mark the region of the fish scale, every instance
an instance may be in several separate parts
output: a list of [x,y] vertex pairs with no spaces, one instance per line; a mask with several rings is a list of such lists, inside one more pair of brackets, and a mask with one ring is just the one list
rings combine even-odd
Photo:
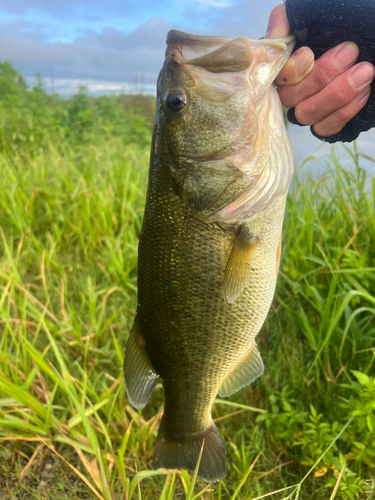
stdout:
[[[213,69],[216,62],[223,68],[228,64],[228,81],[234,89],[225,91],[225,99],[214,98],[190,67],[195,63],[183,59],[195,43],[201,43],[202,37],[180,34],[187,47],[167,56],[158,80],[158,106],[150,165],[149,185],[139,247],[138,280],[138,305],[135,320],[125,353],[124,372],[129,401],[136,408],[143,408],[160,375],[164,388],[164,410],[155,447],[154,467],[194,469],[203,441],[204,446],[199,473],[207,481],[215,481],[225,476],[225,448],[210,415],[216,394],[230,395],[254,380],[263,372],[263,365],[254,340],[262,326],[272,301],[278,270],[282,226],[287,189],[291,176],[291,150],[284,131],[280,106],[271,90],[272,74],[268,75],[268,86],[263,93],[269,112],[262,108],[260,101],[267,74],[262,72],[258,90],[249,85],[245,100],[243,88],[238,89],[242,76],[237,72],[234,87],[232,72],[237,70],[236,63],[229,56],[232,50],[243,52],[240,69],[245,72],[247,56],[252,83],[256,82],[256,66],[251,73],[252,58],[249,40],[224,41],[214,57],[208,49],[209,61],[205,62],[201,47],[197,50],[199,67]],[[288,49],[285,43],[269,42],[269,53],[262,47],[255,60],[269,64],[275,59],[279,65],[287,58]],[[243,123],[253,124],[260,115],[269,127],[266,134],[259,122],[252,130],[246,131]],[[169,95],[171,109],[187,106],[183,113],[171,114],[165,106]],[[253,212],[243,204],[252,199],[261,209]],[[229,154],[217,164],[215,158],[226,150]],[[261,191],[257,198],[258,179],[264,175]],[[258,115],[254,115],[255,105],[242,106],[257,100]],[[206,174],[211,176],[203,184],[199,182]],[[220,45],[220,37],[214,37],[215,46]],[[268,201],[262,205],[262,192]],[[253,143],[247,139],[252,133]],[[196,141],[191,140],[195,131]]]

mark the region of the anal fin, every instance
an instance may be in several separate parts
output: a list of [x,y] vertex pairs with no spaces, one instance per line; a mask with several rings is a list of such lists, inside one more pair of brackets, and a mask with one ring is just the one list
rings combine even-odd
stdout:
[[123,369],[128,399],[132,407],[139,409],[143,408],[146,404],[155,387],[159,376],[153,367],[145,349],[145,341],[139,330],[137,319],[136,319],[131,330],[129,338],[127,342]]
[[244,387],[252,383],[257,378],[263,374],[264,366],[259,352],[254,341],[249,351],[237,366],[222,383],[218,392],[219,396],[223,397],[227,397],[235,393]]
[[254,259],[254,255],[258,239],[250,234],[246,226],[242,226],[239,234],[234,244],[225,269],[223,285],[225,297],[228,303],[234,303],[235,301],[244,290],[250,278],[252,270],[252,264]]

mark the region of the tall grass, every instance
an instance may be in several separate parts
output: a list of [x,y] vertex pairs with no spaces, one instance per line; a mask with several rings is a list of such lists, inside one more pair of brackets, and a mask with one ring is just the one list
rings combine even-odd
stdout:
[[[375,179],[367,178],[366,170],[360,167],[360,156],[355,145],[353,150],[346,148],[353,164],[350,169],[341,168],[334,149],[327,168],[315,181],[310,178],[295,179],[289,199],[284,233],[285,251],[278,291],[279,300],[288,311],[311,349],[305,376],[318,381],[334,377],[340,369],[358,368],[369,371],[374,358],[370,349],[374,347],[375,329],[374,315],[375,295],[375,197]],[[370,185],[370,189],[365,188],[367,180]]]
[[[37,157],[11,151],[0,156],[0,447],[0,492],[22,498],[42,498],[159,499],[186,498],[223,499],[248,498],[331,498],[336,487],[335,498],[373,498],[374,476],[371,455],[360,455],[361,445],[371,450],[375,440],[365,422],[375,423],[375,390],[363,379],[353,376],[352,369],[372,382],[375,347],[374,303],[375,181],[370,179],[371,189],[366,191],[366,173],[359,165],[360,155],[351,149],[352,167],[344,171],[334,153],[326,170],[317,180],[297,174],[288,202],[284,229],[283,256],[275,301],[258,341],[267,368],[264,377],[227,401],[218,401],[213,412],[227,446],[229,471],[226,480],[216,485],[207,485],[184,472],[150,471],[154,439],[161,415],[161,386],[156,390],[143,413],[134,411],[127,402],[122,376],[123,352],[135,308],[137,244],[142,219],[148,168],[148,150],[139,146],[129,146],[116,139],[99,145],[76,149],[61,143],[57,149],[52,143]],[[368,392],[373,409],[363,410]]]
[[221,500],[250,499],[375,499],[375,321],[375,183],[360,166],[361,156],[355,147],[347,150],[349,168],[342,168],[334,148],[323,173],[306,177],[303,165],[295,176],[287,205],[283,237],[283,253],[275,300],[258,340],[266,368],[264,376],[228,400],[216,400],[213,414],[228,450],[228,474],[226,480],[211,486],[185,472],[151,471],[154,440],[162,412],[162,387],[159,383],[143,413],[133,410],[127,401],[122,374],[123,355],[136,304],[137,245],[143,216],[149,156],[150,126],[146,99],[91,99],[83,89],[68,101],[46,94],[41,82],[31,91],[10,65],[0,64],[0,176],[0,492],[5,498],[36,499],[67,499],[98,498],[107,500],[152,499],[169,500],[176,498]]

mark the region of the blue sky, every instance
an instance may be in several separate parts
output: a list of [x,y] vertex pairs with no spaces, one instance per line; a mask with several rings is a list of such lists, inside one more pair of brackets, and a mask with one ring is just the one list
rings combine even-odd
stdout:
[[86,82],[93,92],[120,90],[131,91],[142,81],[144,90],[152,92],[155,86],[156,77],[164,56],[166,34],[171,27],[194,33],[258,38],[264,35],[270,11],[278,4],[278,0],[255,1],[251,0],[137,0],[78,0],[0,0],[0,58],[8,60],[29,79],[37,72],[41,72],[50,83],[53,75],[55,89],[65,94],[71,93],[80,81]]
[[[142,91],[154,93],[156,79],[164,58],[166,33],[173,28],[197,34],[215,34],[229,37],[246,36],[250,38],[259,38],[265,34],[270,12],[282,0],[69,0],[0,0],[0,59],[10,61],[16,69],[21,71],[29,84],[33,85],[35,73],[39,72],[43,75],[47,90],[69,95],[75,92],[79,84],[85,84],[91,93],[127,92]],[[316,154],[321,158],[330,148],[312,137],[307,128],[289,127],[289,133],[297,161],[301,161],[310,154]],[[375,131],[360,135],[359,149],[375,157]]]

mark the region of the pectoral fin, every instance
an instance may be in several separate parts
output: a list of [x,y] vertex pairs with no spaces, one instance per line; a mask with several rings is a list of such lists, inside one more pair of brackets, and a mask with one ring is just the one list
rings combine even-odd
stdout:
[[243,291],[247,284],[251,276],[253,259],[258,239],[255,237],[251,236],[247,228],[243,226],[233,247],[226,266],[224,274],[224,280],[223,284],[225,297],[228,303],[233,303]]
[[264,366],[259,352],[254,341],[250,350],[240,363],[223,382],[218,392],[219,396],[224,397],[230,396],[238,391],[242,388],[252,383],[257,378],[263,374]]
[[153,367],[145,349],[145,342],[139,330],[137,320],[135,320],[127,343],[123,368],[128,400],[132,406],[137,409],[143,408],[146,404],[157,383],[159,376]]

